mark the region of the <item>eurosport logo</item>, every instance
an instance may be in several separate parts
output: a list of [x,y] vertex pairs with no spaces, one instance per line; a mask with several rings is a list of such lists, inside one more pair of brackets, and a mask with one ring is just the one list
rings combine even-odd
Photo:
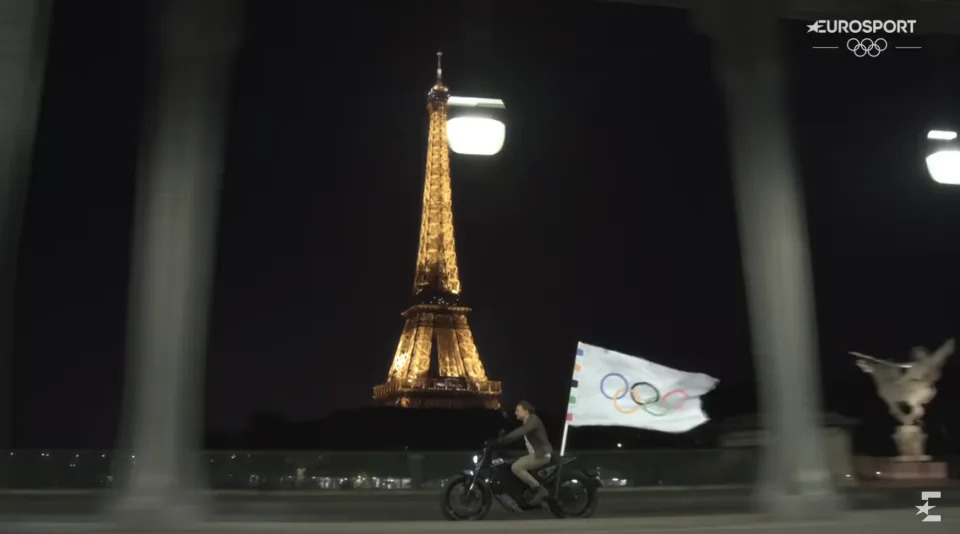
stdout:
[[923,491],[921,494],[921,499],[925,503],[921,506],[914,506],[919,510],[915,515],[925,514],[921,522],[941,522],[941,516],[937,514],[931,514],[930,511],[937,506],[930,505],[929,501],[933,499],[941,499],[941,492],[937,491]]
[[[647,413],[654,416],[660,417],[680,408],[689,396],[683,389],[675,389],[661,396],[660,391],[650,383],[643,381],[631,383],[625,376],[619,373],[607,373],[600,381],[600,392],[606,398],[612,401],[613,406],[618,412],[628,415],[642,409]],[[634,406],[622,407],[620,401],[628,396],[632,399]]]
[[876,33],[895,34],[913,34],[917,20],[819,20],[814,23],[807,25],[808,33],[835,34],[857,34],[861,33],[870,34]]
[[814,49],[845,49],[858,58],[876,58],[889,48],[904,50],[922,48],[907,42],[898,42],[894,45],[891,41],[900,36],[911,37],[915,32],[916,20],[899,19],[895,20],[819,20],[807,25],[807,33],[826,34],[848,36],[844,41],[844,45],[814,45]]

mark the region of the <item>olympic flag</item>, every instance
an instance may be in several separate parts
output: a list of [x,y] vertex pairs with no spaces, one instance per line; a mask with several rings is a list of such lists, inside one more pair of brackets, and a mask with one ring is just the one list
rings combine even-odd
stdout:
[[672,433],[686,432],[706,422],[709,418],[702,412],[700,397],[714,389],[719,380],[705,374],[680,371],[639,358],[579,342],[571,386],[567,417],[567,426],[626,426]]

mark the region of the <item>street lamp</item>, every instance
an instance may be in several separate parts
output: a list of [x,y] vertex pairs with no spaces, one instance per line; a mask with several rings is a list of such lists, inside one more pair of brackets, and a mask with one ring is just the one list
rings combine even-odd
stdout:
[[501,120],[505,106],[503,101],[498,99],[450,96],[448,102],[448,119],[447,124],[449,148],[459,154],[488,156],[496,154],[502,149],[505,139],[505,123]]
[[930,130],[927,135],[928,154],[926,158],[926,165],[932,179],[939,183],[949,185],[960,185],[960,144],[957,140],[959,134],[953,130]]
[[505,124],[501,121],[505,107],[503,101],[499,99],[454,96],[447,93],[447,89],[442,83],[442,52],[437,52],[437,83],[431,91],[443,91],[447,110],[447,136],[449,149],[459,154],[488,156],[496,154],[502,149],[505,138]]

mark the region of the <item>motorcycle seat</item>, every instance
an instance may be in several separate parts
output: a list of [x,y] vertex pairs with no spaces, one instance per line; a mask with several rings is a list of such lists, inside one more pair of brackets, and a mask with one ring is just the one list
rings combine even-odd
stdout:
[[565,457],[561,458],[558,454],[552,454],[550,460],[547,465],[549,466],[553,465],[557,465],[559,463],[562,465],[566,465],[576,460],[576,457]]

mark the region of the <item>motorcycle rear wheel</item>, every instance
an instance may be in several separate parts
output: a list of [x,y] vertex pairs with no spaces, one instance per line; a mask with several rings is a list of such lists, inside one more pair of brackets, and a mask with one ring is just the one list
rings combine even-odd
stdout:
[[[564,475],[561,480],[555,495],[548,503],[550,511],[558,518],[574,518],[581,519],[590,517],[595,513],[598,503],[598,497],[597,488],[581,475]],[[572,498],[583,502],[572,508],[570,507]]]
[[[468,492],[471,479],[465,476],[459,476],[449,481],[443,491],[441,503],[441,510],[445,518],[452,521],[469,520],[481,520],[489,513],[492,504],[493,498],[490,488],[483,484],[478,482],[472,492]],[[476,505],[476,509],[465,513],[459,509],[466,502]]]

